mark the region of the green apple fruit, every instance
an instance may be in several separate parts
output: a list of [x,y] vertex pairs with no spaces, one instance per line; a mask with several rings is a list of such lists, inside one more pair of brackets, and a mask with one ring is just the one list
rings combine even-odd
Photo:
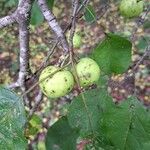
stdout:
[[[71,72],[70,72],[66,70],[60,70],[62,71],[55,72],[59,69],[58,67],[53,66],[49,66],[45,68],[41,73],[39,79],[39,83],[40,81],[39,85],[42,91],[47,97],[52,98],[57,98],[65,95],[71,91],[74,85],[74,78]],[[47,77],[50,76],[50,74],[54,74],[52,73],[56,72],[54,75],[52,75],[53,76],[51,77]],[[46,77],[48,78],[46,79],[45,79]],[[46,80],[43,80],[44,79]]]
[[141,0],[122,0],[120,4],[120,11],[122,15],[128,18],[136,17],[140,15],[142,13],[144,6],[144,2]]
[[76,33],[75,33],[73,37],[73,42],[74,48],[80,48],[80,47],[82,44],[82,39],[80,35]]
[[98,80],[100,76],[100,69],[98,65],[93,59],[89,58],[82,58],[81,60],[80,58],[78,65],[77,63],[76,68],[77,74],[79,78],[80,86],[84,87],[87,86],[91,85],[97,81],[98,81]]

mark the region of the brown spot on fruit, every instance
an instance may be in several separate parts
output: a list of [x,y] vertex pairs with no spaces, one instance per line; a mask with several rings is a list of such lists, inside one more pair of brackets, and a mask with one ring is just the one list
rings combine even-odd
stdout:
[[68,81],[66,77],[64,79],[66,83]]
[[47,82],[50,80],[48,79],[44,80]]
[[54,89],[53,91],[52,89],[52,93],[55,93]]

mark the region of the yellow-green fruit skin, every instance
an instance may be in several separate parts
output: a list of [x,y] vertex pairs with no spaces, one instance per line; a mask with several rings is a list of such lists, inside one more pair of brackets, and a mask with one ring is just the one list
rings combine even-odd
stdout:
[[80,58],[78,65],[77,63],[76,68],[77,74],[79,78],[80,86],[85,87],[91,85],[99,80],[100,74],[100,69],[98,65],[93,59],[89,58],[82,58],[81,60]]
[[143,1],[131,0],[122,0],[120,4],[120,11],[122,15],[128,18],[137,17],[142,13],[144,6],[144,2]]
[[80,35],[78,34],[74,34],[73,40],[73,44],[75,48],[80,48],[80,47],[82,43],[82,39]]
[[74,85],[74,78],[71,72],[70,72],[66,70],[59,71],[55,73],[55,74],[51,76],[53,77],[48,77],[48,78],[41,82],[40,81],[46,77],[58,70],[60,68],[53,66],[49,66],[45,68],[41,73],[39,78],[39,82],[40,82],[39,85],[42,91],[47,97],[52,98],[57,98],[63,96],[64,96],[71,91]]

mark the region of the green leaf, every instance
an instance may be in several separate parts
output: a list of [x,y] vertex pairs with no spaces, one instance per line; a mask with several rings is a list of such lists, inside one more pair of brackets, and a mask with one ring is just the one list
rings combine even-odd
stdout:
[[113,108],[112,109],[108,109],[104,114],[103,112],[103,116],[100,120],[100,127],[99,134],[101,135],[102,139],[106,138],[108,142],[109,140],[111,144],[112,145],[116,147],[116,149],[123,150],[140,150],[144,148],[143,144],[148,143],[150,138],[150,113],[146,111],[146,110],[137,99],[132,97]]
[[44,20],[44,16],[43,16],[39,7],[36,1],[35,0],[32,7],[31,16],[31,22],[29,22],[33,25],[37,25],[41,24]]
[[42,120],[39,116],[34,114],[29,122],[33,127],[38,128],[40,129],[42,124]]
[[150,36],[144,36],[146,37],[141,37],[141,38],[138,44],[137,45],[138,51],[142,53],[146,51],[145,50],[148,45],[150,40]]
[[47,0],[47,3],[50,9],[52,10],[54,4],[54,0]]
[[107,34],[107,37],[95,48],[93,53],[92,56],[95,61],[99,64],[102,71],[107,74],[113,74],[111,73],[119,74],[125,72],[128,68],[131,62],[131,50],[132,46],[131,42],[124,38],[120,36],[112,34]]
[[[33,25],[37,25],[41,24],[44,20],[44,18],[43,14],[42,14],[40,9],[36,1],[33,3],[31,14],[31,22],[29,22]],[[47,0],[47,3],[50,9],[52,9],[52,8],[54,4],[54,0]]]
[[90,5],[88,5],[85,9],[85,13],[84,14],[85,20],[89,23],[95,22],[96,20],[96,14],[92,6]]
[[8,89],[1,87],[0,88],[0,149],[3,150],[25,150],[27,145],[27,142],[24,136],[24,126],[26,121],[25,114],[24,105],[23,107],[22,99],[20,99],[20,97],[13,92]]
[[150,27],[150,21],[146,21],[143,26],[145,30],[146,29],[149,29]]
[[63,117],[59,119],[53,126],[48,129],[48,132],[46,138],[46,149],[51,150],[76,150],[76,141],[79,135],[79,133],[77,129],[72,129],[69,125],[68,121],[66,117]]
[[109,78],[107,75],[103,74],[103,73],[102,71],[99,79],[97,83],[98,88],[107,88],[108,84]]
[[[73,100],[68,110],[68,120],[70,125],[74,128],[78,128],[82,131],[80,131],[83,136],[90,135],[92,131],[92,130],[96,132],[99,126],[99,124],[98,122],[102,112],[106,110],[104,109],[109,109],[109,107],[112,107],[112,99],[107,95],[107,91],[105,90],[94,89],[94,90],[87,91],[83,93],[85,98],[85,103],[84,102],[82,98],[82,95],[80,95],[74,99]],[[87,107],[87,109],[86,111],[85,104],[86,102]],[[91,125],[92,125],[92,129],[91,130]],[[89,118],[91,120],[89,122]],[[90,126],[90,122],[91,121],[91,124]],[[107,108],[106,107],[107,105]],[[89,117],[90,115],[90,118]]]
[[17,5],[18,4],[18,0],[6,0],[5,5],[5,7],[13,7]]
[[144,143],[143,146],[143,150],[149,150],[150,148],[150,142],[146,142],[148,143]]
[[29,122],[28,127],[26,130],[26,137],[28,137],[36,135],[42,127],[42,120],[39,116],[34,114]]

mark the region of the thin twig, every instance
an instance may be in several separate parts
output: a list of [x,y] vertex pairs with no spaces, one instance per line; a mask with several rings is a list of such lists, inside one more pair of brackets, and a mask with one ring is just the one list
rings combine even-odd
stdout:
[[81,4],[77,10],[76,14],[80,14],[79,13],[82,9],[83,7],[84,9],[89,2],[89,0],[84,0]]
[[28,116],[28,120],[27,118],[28,122],[32,117],[34,113],[37,109],[42,101],[43,95],[41,91],[39,91],[39,92],[35,99],[36,99],[36,101],[33,107],[30,111]]
[[140,59],[136,64],[132,70],[132,72],[135,72],[138,67],[143,61],[147,56],[150,56],[150,45],[148,45],[145,50],[144,54],[143,55]]
[[42,69],[42,68],[47,66],[47,62],[54,53],[55,49],[56,48],[58,43],[59,43],[58,39],[54,45],[53,45],[52,49],[48,51],[47,56],[44,60],[40,67],[39,66],[38,73],[35,74],[38,75]]
[[38,0],[38,3],[41,10],[44,16],[52,30],[53,30],[61,42],[65,55],[66,54],[69,52],[69,46],[65,36],[62,29],[61,28],[56,20],[56,19],[52,12],[49,10],[45,0]]
[[[76,68],[74,63],[73,56],[74,52],[73,51],[73,37],[75,32],[76,26],[76,15],[78,8],[78,0],[74,0],[73,2],[73,6],[72,19],[72,23],[71,28],[72,26],[70,33],[70,39],[69,37],[70,43],[70,59],[74,73],[75,73],[75,77],[78,87],[79,90],[81,91],[82,89],[80,85],[79,78],[79,76],[78,76]],[[85,108],[85,109],[87,113],[90,127],[93,135],[94,135],[94,131],[92,125],[91,116],[88,110],[88,106],[87,106],[85,97],[82,91],[81,94],[81,95]]]

